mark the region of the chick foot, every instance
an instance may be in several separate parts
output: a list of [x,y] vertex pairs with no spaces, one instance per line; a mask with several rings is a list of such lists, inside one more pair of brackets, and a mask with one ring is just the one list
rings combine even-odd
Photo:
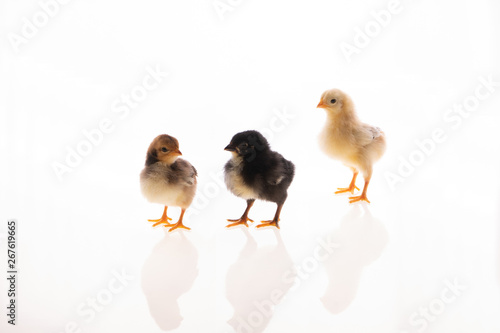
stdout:
[[170,222],[168,221],[173,219],[169,217],[165,215],[166,216],[162,216],[162,218],[158,219],[148,219],[149,222],[155,222],[153,225],[153,227],[156,227],[158,225],[163,224],[166,226],[171,226],[174,224],[168,223]]
[[[182,229],[190,230],[192,229],[184,225],[183,224],[182,222],[178,222],[174,224],[170,224],[171,228],[169,230],[169,232],[171,232],[179,228]],[[165,225],[165,227],[169,227],[168,225]]]
[[354,194],[354,190],[360,190],[357,186],[353,185],[354,186],[350,186],[347,188],[337,188],[337,191],[334,193],[337,194],[349,192],[352,194]]
[[349,197],[349,203],[352,203],[360,201],[365,201],[369,203],[371,203],[370,202],[367,197],[365,193],[363,193],[359,196],[355,196]]
[[167,215],[167,206],[165,206],[162,216],[160,219],[148,219],[149,222],[155,222],[153,225],[153,227],[157,227],[156,226],[161,224],[165,224],[165,226],[169,226],[174,225],[168,222],[168,221],[173,219],[169,217]]
[[268,227],[269,226],[274,226],[279,229],[280,229],[279,225],[277,220],[264,220],[266,221],[261,221],[261,224],[256,226],[256,228]]
[[243,216],[239,219],[227,219],[228,222],[234,222],[232,223],[227,225],[226,228],[228,228],[244,224],[247,228],[248,226],[247,222],[250,221],[250,222],[254,222],[253,220],[245,216]]

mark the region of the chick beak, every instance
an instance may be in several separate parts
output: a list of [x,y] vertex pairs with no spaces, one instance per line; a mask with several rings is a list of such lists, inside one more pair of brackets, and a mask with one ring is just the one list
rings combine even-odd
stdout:
[[230,151],[232,152],[237,150],[230,144],[228,145],[223,149],[226,151]]
[[172,152],[177,155],[182,156],[182,154],[179,149],[176,150]]
[[317,106],[317,108],[324,108],[327,106],[323,103],[323,99],[322,101],[321,99]]

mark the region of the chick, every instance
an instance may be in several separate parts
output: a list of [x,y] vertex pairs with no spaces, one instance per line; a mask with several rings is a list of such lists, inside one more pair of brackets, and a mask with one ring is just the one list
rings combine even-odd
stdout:
[[[166,227],[170,227],[170,232],[178,228],[191,229],[183,225],[183,217],[186,210],[190,205],[193,200],[196,191],[197,183],[197,170],[187,161],[178,157],[183,154],[179,150],[179,144],[177,138],[163,134],[156,137],[150,145],[147,152],[145,166],[140,175],[141,191],[148,201],[155,203],[159,203],[165,205],[163,214],[160,219],[148,221],[154,222],[153,227],[162,224]],[[175,206],[181,208],[181,212],[178,222],[174,224],[169,223],[170,217],[167,216],[167,210],[168,206]]]
[[352,100],[348,95],[337,89],[332,89],[324,92],[317,107],[325,109],[327,113],[327,120],[324,128],[320,135],[320,143],[321,147],[326,154],[341,161],[353,171],[353,178],[348,188],[338,188],[335,194],[349,192],[353,195],[355,189],[360,189],[355,186],[355,181],[360,170],[362,172],[365,182],[361,196],[353,196],[349,197],[350,203],[363,200],[369,203],[367,196],[367,190],[373,171],[373,164],[384,154],[386,147],[386,141],[384,132],[379,128],[361,122],[356,114]]
[[226,227],[231,227],[242,224],[248,227],[247,221],[254,222],[248,217],[248,213],[256,198],[277,203],[277,209],[273,220],[262,221],[257,227],[272,226],[279,228],[279,221],[280,213],[287,196],[287,190],[293,180],[295,167],[293,163],[287,160],[280,154],[271,150],[269,144],[262,134],[256,131],[251,130],[249,131],[241,132],[233,136],[230,143],[224,149],[232,153],[232,157],[226,164],[224,169],[225,173],[225,182],[228,189],[235,195],[247,200],[247,206],[241,218],[227,221],[233,222]]

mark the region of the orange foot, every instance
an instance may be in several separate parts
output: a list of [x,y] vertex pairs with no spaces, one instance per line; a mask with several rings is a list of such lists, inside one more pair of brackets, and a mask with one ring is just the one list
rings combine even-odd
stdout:
[[150,219],[147,221],[152,222],[156,222],[153,224],[153,228],[154,227],[158,226],[156,225],[165,224],[166,227],[171,226],[174,224],[168,223],[170,222],[168,221],[173,219],[165,215],[164,215],[159,219]]
[[247,222],[250,221],[250,222],[254,222],[254,221],[247,217],[242,217],[239,219],[227,219],[228,222],[234,222],[225,226],[228,228],[243,224],[243,226],[244,224],[247,228],[248,226]]
[[359,190],[359,188],[357,186],[353,185],[346,188],[338,188],[338,190],[334,193],[337,194],[349,192],[352,194],[354,194],[354,189]]
[[349,203],[352,203],[360,201],[365,201],[369,203],[371,203],[370,202],[367,197],[365,193],[363,193],[359,196],[355,196],[349,197]]
[[[170,224],[171,228],[169,230],[169,232],[175,231],[174,230],[179,228],[189,230],[191,230],[191,228],[184,226],[182,222],[178,222],[175,224]],[[167,224],[165,227],[169,227]]]
[[278,222],[279,221],[271,220],[264,220],[266,221],[261,221],[261,224],[255,227],[260,228],[270,226],[274,226],[279,229],[280,229]]

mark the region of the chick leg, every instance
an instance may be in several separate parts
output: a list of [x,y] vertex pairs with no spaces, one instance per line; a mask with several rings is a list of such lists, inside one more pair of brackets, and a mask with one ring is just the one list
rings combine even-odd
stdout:
[[248,217],[248,213],[251,207],[252,207],[255,200],[256,199],[251,199],[247,200],[247,205],[246,209],[240,219],[227,219],[228,222],[234,222],[225,226],[228,228],[239,225],[244,224],[247,228],[248,226],[247,221],[253,222],[254,221],[249,218]]
[[159,219],[150,219],[147,221],[153,222],[157,222],[153,224],[153,228],[154,227],[160,224],[165,224],[165,226],[168,226],[173,225],[167,221],[172,220],[172,218],[168,217],[167,214],[167,205],[166,207],[165,205],[164,210],[162,217]]
[[351,169],[353,170],[353,177],[351,182],[348,188],[338,188],[338,190],[334,193],[337,194],[349,192],[354,195],[354,191],[355,189],[359,190],[359,189],[355,184],[358,173],[359,172],[355,169]]
[[273,220],[271,220],[261,221],[261,224],[256,227],[258,228],[270,226],[274,226],[279,229],[280,229],[278,222],[280,221],[280,218],[279,218],[281,210],[283,206],[283,203],[280,204],[279,203],[274,217]]
[[[182,222],[183,221],[183,217],[186,209],[184,208],[182,208],[180,216],[178,222],[170,226],[172,227],[169,230],[169,232],[171,232],[176,229],[179,228],[190,230],[191,230],[191,228],[184,226]],[[167,225],[166,227],[168,227]]]
[[370,203],[366,195],[368,186],[370,181],[369,177],[368,179],[365,179],[365,182],[363,190],[361,195],[359,196],[355,196],[349,197],[349,203],[352,203],[360,201],[365,201],[369,203]]

